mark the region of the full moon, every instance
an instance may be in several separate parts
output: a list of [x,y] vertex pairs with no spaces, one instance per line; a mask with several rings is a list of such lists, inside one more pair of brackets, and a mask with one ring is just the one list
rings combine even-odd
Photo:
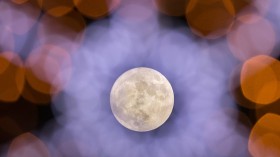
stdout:
[[120,76],[115,82],[111,90],[110,99],[111,108],[114,115],[118,122],[127,128],[134,131],[143,132],[154,130],[164,124],[171,114],[174,104],[174,94],[171,85],[167,79],[159,72],[153,69],[143,67],[139,67],[127,71]]

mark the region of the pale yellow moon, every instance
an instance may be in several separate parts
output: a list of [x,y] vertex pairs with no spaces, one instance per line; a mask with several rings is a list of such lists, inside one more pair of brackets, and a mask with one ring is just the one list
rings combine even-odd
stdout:
[[111,90],[110,99],[111,108],[114,115],[118,122],[127,128],[134,131],[143,132],[153,130],[161,126],[169,117],[173,109],[174,103],[174,94],[171,85],[167,79],[159,72],[155,70],[148,68],[143,67],[139,67],[127,71],[120,76],[115,82]]

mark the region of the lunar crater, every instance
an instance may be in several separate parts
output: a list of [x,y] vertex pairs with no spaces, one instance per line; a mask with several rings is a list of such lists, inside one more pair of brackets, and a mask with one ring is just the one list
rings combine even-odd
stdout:
[[112,111],[117,121],[125,127],[131,130],[141,132],[153,130],[157,128],[163,124],[167,120],[171,113],[173,108],[174,102],[174,94],[171,86],[169,82],[162,74],[155,70],[148,68],[139,67],[141,68],[137,68],[129,70],[123,74],[117,79],[112,88],[110,96],[110,102]]

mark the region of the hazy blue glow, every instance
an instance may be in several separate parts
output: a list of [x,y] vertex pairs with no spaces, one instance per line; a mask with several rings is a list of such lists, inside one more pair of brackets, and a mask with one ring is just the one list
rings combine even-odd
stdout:
[[[174,29],[160,28],[154,13],[141,19],[141,24],[130,20],[138,17],[122,19],[119,12],[126,12],[131,16],[127,10],[120,10],[109,20],[104,20],[93,24],[87,29],[85,43],[77,54],[73,55],[74,65],[74,76],[61,99],[56,100],[57,111],[64,113],[58,120],[64,127],[56,130],[52,139],[52,145],[58,146],[71,137],[75,149],[68,148],[59,152],[65,155],[77,154],[81,156],[138,157],[146,156],[150,157],[161,156],[159,157],[199,156],[197,157],[224,155],[228,156],[234,154],[239,157],[246,156],[247,143],[246,138],[239,133],[240,129],[236,129],[236,125],[240,127],[236,120],[236,112],[230,116],[223,111],[234,107],[233,102],[227,92],[227,80],[235,62],[231,55],[224,41],[209,44],[205,41],[194,41],[191,37],[190,31],[185,27]],[[143,133],[134,132],[125,128],[118,123],[111,112],[109,99],[111,87],[118,76],[129,69],[142,66],[149,67],[159,71],[168,78],[174,90],[175,96],[174,112],[165,124],[154,131]],[[210,148],[214,145],[219,145],[222,155]],[[137,10],[144,6],[129,5]]]
[[[60,125],[59,127],[51,123],[42,131],[41,136],[47,144],[53,156],[58,157],[64,156],[129,157],[214,157],[220,156],[225,157],[233,156],[240,157],[247,156],[247,138],[248,130],[242,127],[237,121],[237,113],[233,111],[234,106],[228,90],[229,86],[228,80],[233,69],[238,64],[231,54],[224,39],[212,42],[194,38],[190,31],[187,27],[166,28],[160,25],[156,12],[148,0],[140,2],[133,0],[127,6],[123,6],[113,13],[111,18],[97,21],[86,29],[84,42],[78,52],[72,53],[73,65],[73,77],[64,92],[54,99],[54,112]],[[143,133],[133,132],[121,126],[116,120],[111,112],[109,100],[111,87],[118,76],[129,69],[142,66],[149,67],[159,71],[166,76],[172,85],[175,95],[175,102],[173,114],[164,125],[154,131]],[[280,16],[278,12],[280,5],[278,0],[272,0],[272,7],[267,16],[275,26],[277,34],[279,34]],[[25,51],[28,39],[36,44],[35,38],[24,36],[17,41],[15,50],[22,56],[27,56],[29,51]],[[1,12],[1,20],[8,17]],[[10,50],[12,46],[1,46],[5,49]]]

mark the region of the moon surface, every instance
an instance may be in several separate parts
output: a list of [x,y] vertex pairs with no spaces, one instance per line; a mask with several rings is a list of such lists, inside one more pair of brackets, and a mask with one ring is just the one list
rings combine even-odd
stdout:
[[114,115],[118,122],[127,128],[134,131],[143,132],[150,131],[155,129],[159,127],[168,119],[171,114],[174,104],[174,94],[171,85],[167,79],[159,72],[155,70],[148,68],[143,67],[139,67],[127,71],[120,76],[115,82],[111,90],[110,99],[111,108]]

